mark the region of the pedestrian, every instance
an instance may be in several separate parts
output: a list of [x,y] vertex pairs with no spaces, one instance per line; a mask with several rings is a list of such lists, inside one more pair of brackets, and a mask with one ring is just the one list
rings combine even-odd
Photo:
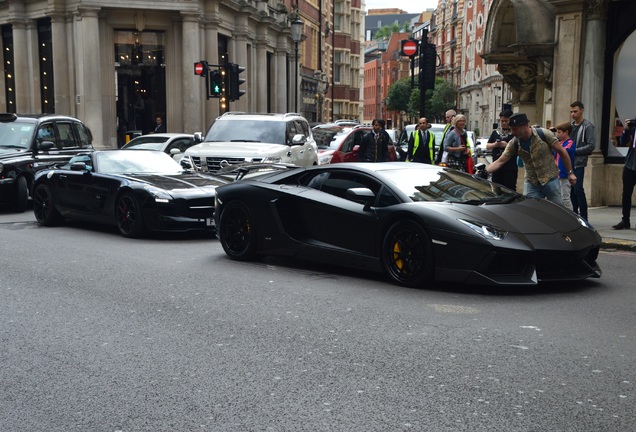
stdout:
[[[573,210],[571,199],[571,190],[572,188],[568,179],[568,171],[559,153],[555,152],[554,153],[555,160],[559,169],[559,179],[563,204],[568,209]],[[572,125],[568,122],[564,122],[557,125],[556,130],[556,136],[562,146],[567,152],[571,161],[574,160],[576,151],[576,145],[570,137],[570,133],[572,129]]]
[[428,121],[425,117],[419,118],[419,120],[415,130],[414,130],[409,138],[408,144],[406,162],[417,162],[421,163],[432,164],[435,159],[434,155],[435,149],[435,135],[429,131],[429,126]]
[[442,157],[442,162],[446,162],[448,166],[458,169],[462,171],[466,171],[466,161],[470,156],[470,149],[468,143],[468,135],[465,130],[466,122],[466,118],[463,114],[454,115],[452,127],[443,142],[443,150],[445,154]]
[[[513,137],[509,126],[510,118],[514,113],[510,110],[504,110],[499,115],[500,122],[499,127],[492,132],[487,142],[486,148],[492,152],[492,160],[497,161],[505,149],[508,143]],[[515,159],[512,158],[492,175],[492,181],[513,190],[516,190],[517,179],[518,175],[518,167]]]
[[583,117],[584,111],[584,107],[583,103],[579,101],[574,101],[570,106],[570,113],[573,128],[570,136],[574,140],[576,147],[576,156],[573,163],[574,171],[577,181],[573,188],[571,197],[573,206],[573,211],[581,216],[584,220],[588,221],[588,208],[586,196],[584,189],[584,176],[588,158],[595,149],[595,127],[591,122]]
[[631,228],[630,221],[630,213],[632,205],[631,199],[636,183],[636,119],[628,119],[625,123],[625,128],[621,136],[621,146],[628,146],[628,150],[625,159],[625,163],[622,176],[622,220],[611,228],[618,230],[627,229]]
[[445,118],[446,124],[443,131],[441,139],[440,148],[437,155],[436,154],[435,164],[439,165],[442,161],[443,153],[444,153],[443,148],[443,144],[449,131],[451,131],[453,127],[453,120],[457,114],[455,110],[450,109],[445,112]]
[[570,158],[567,152],[560,144],[552,132],[547,129],[540,128],[536,129],[530,127],[526,113],[515,113],[510,118],[511,133],[514,137],[508,144],[499,159],[484,168],[488,174],[498,170],[509,160],[518,156],[522,159],[525,165],[524,195],[535,198],[545,198],[562,206],[562,201],[558,176],[559,172],[553,156],[553,151],[557,152],[562,159],[567,171],[569,181],[571,185],[576,184],[577,179],[573,172]]
[[152,133],[165,133],[166,131],[166,127],[163,121],[163,115],[158,113],[155,117],[156,121],[156,126]]
[[366,134],[363,138],[360,145],[358,155],[358,160],[361,162],[383,162],[387,161],[388,155],[388,142],[390,139],[387,132],[382,133],[381,121],[375,118],[372,122],[372,126],[373,130]]

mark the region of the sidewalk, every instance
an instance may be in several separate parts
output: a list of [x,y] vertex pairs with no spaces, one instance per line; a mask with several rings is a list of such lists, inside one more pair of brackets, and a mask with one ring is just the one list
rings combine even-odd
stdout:
[[636,252],[636,228],[632,223],[632,228],[621,230],[615,230],[611,227],[621,221],[622,217],[622,211],[620,206],[606,207],[588,207],[588,215],[590,224],[598,231],[601,236],[603,241],[602,246],[603,249],[615,249]]

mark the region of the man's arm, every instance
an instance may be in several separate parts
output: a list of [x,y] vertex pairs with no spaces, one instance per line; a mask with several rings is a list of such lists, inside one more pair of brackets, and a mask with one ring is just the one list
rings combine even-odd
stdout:
[[573,166],[572,161],[569,154],[566,149],[564,149],[560,143],[557,141],[552,143],[551,148],[559,154],[564,165],[568,173],[568,179],[571,185],[576,185],[577,179],[573,172]]
[[486,166],[485,170],[489,173],[496,171],[513,157],[517,157],[517,153],[514,147],[514,139],[507,144],[505,149],[501,156],[495,161]]
[[583,138],[582,143],[576,142],[576,155],[590,155],[595,149],[595,127],[591,122],[587,122],[587,125],[582,124],[580,127],[585,127],[583,134]]

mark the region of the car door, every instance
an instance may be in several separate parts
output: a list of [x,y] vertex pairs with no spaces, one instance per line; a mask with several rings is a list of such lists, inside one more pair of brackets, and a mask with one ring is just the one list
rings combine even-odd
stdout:
[[365,134],[369,133],[370,130],[366,129],[354,129],[344,141],[341,147],[342,157],[342,162],[357,162],[359,157],[359,147],[363,139]]
[[298,195],[298,201],[295,209],[302,224],[303,236],[312,241],[363,254],[373,256],[376,249],[378,221],[376,213],[373,209],[365,209],[364,202],[355,200],[347,195],[347,188],[368,188],[377,193],[380,189],[380,184],[373,179],[352,171],[332,171],[327,173],[323,172],[306,183],[311,190]]
[[289,127],[294,131],[294,135],[301,134],[305,137],[305,142],[300,145],[292,144],[291,149],[293,164],[301,166],[309,166],[314,165],[316,154],[313,144],[312,136],[307,123],[300,120],[289,121]]

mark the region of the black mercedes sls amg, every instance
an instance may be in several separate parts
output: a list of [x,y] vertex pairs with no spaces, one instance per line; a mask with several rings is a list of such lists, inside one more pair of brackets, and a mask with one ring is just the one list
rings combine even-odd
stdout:
[[534,285],[542,281],[578,280],[602,275],[596,260],[602,239],[594,228],[571,211],[545,200],[528,198],[497,184],[452,169],[416,163],[391,162],[387,163],[348,163],[293,169],[265,174],[217,187],[215,217],[220,241],[225,252],[233,260],[250,260],[259,255],[277,255],[385,273],[395,284],[411,287],[423,287],[434,280],[485,285]]
[[75,219],[117,226],[122,235],[128,237],[140,237],[147,231],[184,231],[193,229],[214,230],[214,206],[215,188],[230,181],[220,177],[201,174],[185,170],[167,154],[157,151],[147,151],[107,150],[73,157],[67,164],[38,173],[32,187],[33,208],[36,219],[41,225],[50,226],[60,224],[66,219]]

